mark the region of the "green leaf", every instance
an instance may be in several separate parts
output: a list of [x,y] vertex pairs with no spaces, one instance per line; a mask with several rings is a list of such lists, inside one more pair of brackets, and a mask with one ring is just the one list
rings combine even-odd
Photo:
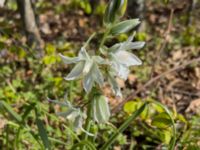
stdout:
[[166,128],[172,125],[171,119],[170,118],[168,114],[164,112],[162,113],[161,113],[157,115],[152,119],[152,124],[151,122],[152,125],[157,127],[160,128]]
[[48,138],[47,133],[43,124],[42,120],[38,118],[38,115],[36,111],[36,122],[39,132],[39,136],[40,136],[42,141],[45,148],[46,149],[50,150],[51,148],[50,143]]
[[22,116],[23,121],[25,121],[26,117],[30,114],[31,110],[33,110],[35,108],[36,104],[37,103],[32,103],[28,106],[27,106],[25,111],[23,115]]
[[56,49],[56,47],[52,44],[47,44],[45,48],[46,53],[49,55],[51,55],[55,53]]
[[169,150],[174,150],[176,143],[176,130],[175,123],[173,117],[167,107],[160,103],[159,102],[150,100],[150,102],[151,102],[156,105],[159,107],[157,108],[162,108],[169,117],[171,121],[172,125],[172,134],[169,146]]
[[75,150],[78,148],[82,148],[85,147],[89,148],[86,150],[96,150],[95,146],[93,145],[94,144],[89,141],[85,140],[81,141],[80,143],[76,144],[70,149]]
[[177,119],[187,124],[188,123],[184,116],[180,114],[178,114],[177,117]]
[[133,19],[129,20],[123,21],[115,25],[111,28],[110,34],[115,35],[116,35],[129,32],[130,31],[136,27],[140,22],[139,19]]
[[4,106],[3,107],[15,120],[19,123],[23,122],[22,121],[22,120],[21,116],[17,114],[17,113],[13,111],[12,107],[10,105],[3,101],[0,101],[0,106]]
[[169,143],[171,139],[171,135],[172,137],[171,133],[172,135],[171,131],[167,130],[162,130],[164,131],[160,131],[160,137],[162,141],[166,144],[170,144]]
[[130,114],[136,111],[138,106],[138,102],[134,101],[131,101],[127,102],[124,106],[124,111],[129,114]]

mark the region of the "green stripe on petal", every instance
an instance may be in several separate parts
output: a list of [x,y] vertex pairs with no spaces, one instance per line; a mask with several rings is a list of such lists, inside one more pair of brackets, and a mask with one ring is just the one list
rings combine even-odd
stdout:
[[84,62],[80,62],[76,65],[75,66],[72,70],[67,76],[66,78],[65,76],[65,80],[74,80],[80,77],[83,71],[85,63]]
[[103,76],[97,64],[96,65],[95,63],[92,71],[92,75],[95,81],[101,86],[103,86],[104,80]]
[[108,79],[109,84],[110,84],[112,89],[116,96],[122,97],[122,94],[120,88],[117,83],[114,77],[114,76],[109,74]]
[[90,92],[93,86],[94,82],[94,80],[92,74],[92,70],[93,66],[88,74],[86,74],[86,75],[83,79],[83,86],[84,90],[88,93]]

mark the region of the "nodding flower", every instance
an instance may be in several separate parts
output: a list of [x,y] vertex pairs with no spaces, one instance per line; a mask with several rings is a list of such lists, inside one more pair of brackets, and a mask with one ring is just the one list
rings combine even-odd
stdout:
[[103,86],[104,80],[103,76],[100,70],[98,65],[100,64],[104,64],[105,62],[105,60],[99,56],[89,56],[89,55],[84,47],[82,47],[77,57],[69,58],[71,57],[64,56],[60,54],[60,56],[64,62],[65,64],[69,64],[76,63],[75,67],[72,70],[65,78],[67,80],[74,80],[82,77],[83,79],[83,86],[86,92],[89,93],[94,85],[95,81],[100,87]]

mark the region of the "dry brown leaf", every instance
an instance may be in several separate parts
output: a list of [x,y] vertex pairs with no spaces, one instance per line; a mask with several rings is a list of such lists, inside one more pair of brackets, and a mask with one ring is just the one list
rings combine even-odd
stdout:
[[182,52],[183,51],[179,50],[175,52],[174,51],[172,58],[174,60],[178,60],[182,58]]
[[125,81],[119,78],[116,78],[116,80],[120,88],[125,88]]
[[190,104],[186,110],[187,113],[192,112],[198,114],[200,114],[200,97],[199,99],[193,100]]
[[137,80],[137,76],[133,74],[129,74],[128,79],[129,84],[131,85]]

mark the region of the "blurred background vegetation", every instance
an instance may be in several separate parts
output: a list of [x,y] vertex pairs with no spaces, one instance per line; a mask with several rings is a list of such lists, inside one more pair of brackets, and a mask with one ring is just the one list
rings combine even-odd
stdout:
[[[62,53],[69,56],[75,56],[81,45],[94,31],[99,33],[97,38],[93,40],[91,48],[95,50],[96,46],[99,42],[103,28],[102,18],[106,5],[108,1],[100,0],[27,0],[26,3],[22,0],[0,0],[0,149],[4,150],[43,149],[43,144],[51,147],[51,149],[71,149],[74,143],[78,141],[79,137],[73,133],[68,122],[66,120],[55,115],[55,113],[61,110],[59,106],[48,103],[47,98],[62,100],[67,91],[69,99],[77,106],[85,105],[85,95],[83,95],[82,86],[79,81],[66,82],[63,78],[69,72],[70,68],[62,63],[57,53]],[[124,105],[122,109],[116,109],[117,106],[122,103],[123,99],[116,99],[111,93],[110,87],[105,85],[104,92],[110,99],[110,104],[114,112],[110,122],[117,126],[107,125],[98,125],[100,132],[97,136],[96,147],[100,146],[115,132],[116,128],[122,124],[130,114],[136,110],[146,100],[154,100],[159,101],[170,108],[176,123],[177,133],[177,149],[181,149],[200,150],[200,64],[198,60],[188,65],[184,65],[191,61],[200,57],[200,2],[197,0],[176,0],[172,1],[162,0],[137,0],[133,1],[129,0],[128,10],[125,18],[140,18],[143,22],[137,29],[136,40],[143,40],[147,42],[145,48],[139,51],[135,51],[144,62],[142,66],[132,68],[131,74],[126,82],[119,80],[119,82],[125,98],[139,89],[147,82],[164,73],[172,68],[177,67],[175,70],[162,76],[161,78],[144,89],[139,91]],[[145,111],[124,133],[119,136],[112,149],[118,150],[123,149],[139,149],[165,149],[172,135],[169,120],[158,107],[154,106]],[[128,36],[124,34],[117,37],[116,41],[124,41]],[[94,133],[98,130],[97,125],[93,125]],[[108,41],[106,44],[109,45],[115,41]],[[29,13],[28,20],[25,13]],[[30,6],[31,9],[24,9]],[[33,28],[30,27],[30,22]]]

